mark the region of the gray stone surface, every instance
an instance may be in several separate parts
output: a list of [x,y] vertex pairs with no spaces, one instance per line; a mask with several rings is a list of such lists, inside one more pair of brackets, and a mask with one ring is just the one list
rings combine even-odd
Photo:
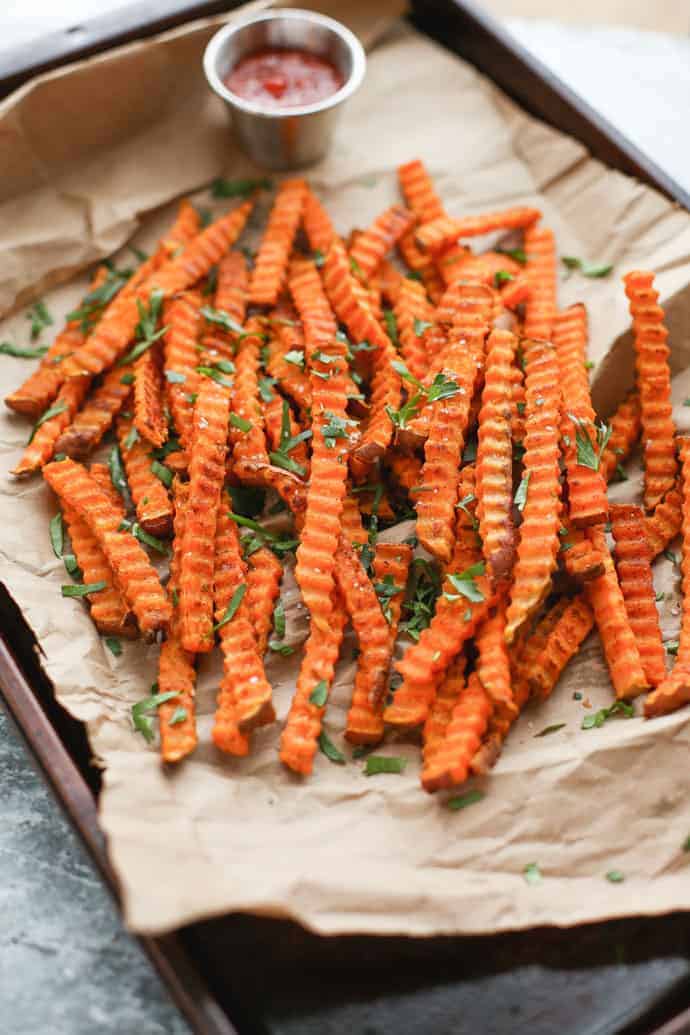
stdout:
[[185,1035],[188,1030],[141,949],[122,927],[114,904],[85,851],[30,758],[16,730],[0,708],[0,986],[0,1031],[5,1035],[149,1035]]

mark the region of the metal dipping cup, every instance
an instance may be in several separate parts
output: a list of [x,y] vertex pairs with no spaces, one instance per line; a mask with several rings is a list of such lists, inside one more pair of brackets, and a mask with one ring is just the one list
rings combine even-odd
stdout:
[[[257,164],[270,170],[286,170],[308,165],[321,159],[329,148],[341,106],[359,87],[364,77],[366,58],[359,40],[343,25],[331,18],[305,10],[289,8],[266,11],[247,20],[226,25],[213,36],[206,48],[203,61],[206,78],[213,91],[225,102],[238,140],[245,153]],[[344,85],[334,94],[314,104],[269,111],[232,93],[224,84],[224,79],[242,58],[264,48],[301,49],[328,59],[340,71]]]

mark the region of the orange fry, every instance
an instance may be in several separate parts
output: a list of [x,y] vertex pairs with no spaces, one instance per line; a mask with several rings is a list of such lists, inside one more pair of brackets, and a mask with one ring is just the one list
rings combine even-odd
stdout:
[[494,330],[488,337],[484,386],[479,421],[476,468],[479,532],[490,573],[497,580],[508,576],[512,568],[514,548],[514,532],[512,518],[512,449],[511,432],[512,372],[517,340],[510,331]]
[[507,309],[513,310],[519,305],[527,302],[531,294],[531,283],[527,271],[523,270],[515,274],[514,278],[503,285],[500,290],[500,299],[503,306]]
[[[281,436],[284,412],[287,412],[291,437],[297,436],[302,430],[292,413],[286,400],[282,396],[274,395],[270,402],[265,404],[263,414],[264,418],[266,435],[270,450],[274,452],[280,450]],[[290,459],[304,469],[305,477],[308,477],[309,463],[309,456],[306,441],[301,441],[291,449],[289,455]]]
[[554,235],[551,230],[545,227],[531,226],[526,229],[524,246],[527,256],[526,271],[530,286],[530,292],[526,303],[523,332],[526,337],[550,341],[557,308],[556,255]]
[[681,437],[679,441],[679,452],[681,464],[681,475],[680,482],[682,498],[682,542],[681,579],[682,600],[681,625],[676,660],[671,672],[645,699],[644,710],[645,716],[649,718],[670,713],[685,705],[690,699],[690,438]]
[[397,303],[398,298],[401,288],[407,279],[394,264],[385,258],[381,263],[377,272],[374,282],[386,304],[392,307]]
[[343,501],[343,507],[341,521],[342,533],[351,544],[357,546],[363,546],[368,540],[368,534],[363,525],[358,500],[361,496],[356,497],[346,494]]
[[526,369],[526,428],[524,440],[523,480],[525,499],[507,617],[506,640],[511,643],[520,627],[538,608],[548,593],[559,550],[560,511],[559,444],[560,389],[555,349],[545,341],[523,341]]
[[164,325],[168,328],[164,338],[164,365],[166,401],[173,419],[173,423],[184,449],[189,449],[191,443],[194,397],[197,390],[200,376],[196,370],[200,357],[197,345],[201,330],[202,320],[200,312],[203,300],[197,291],[187,291],[166,302],[164,306]]
[[80,377],[65,381],[59,390],[54,404],[44,414],[36,428],[16,467],[12,468],[12,474],[19,476],[30,474],[38,470],[51,459],[55,452],[56,444],[62,433],[69,425],[87,395],[90,385],[90,377]]
[[304,229],[312,252],[319,252],[325,256],[335,235],[335,231],[329,216],[319,200],[308,187],[305,194],[302,214]]
[[429,792],[458,785],[467,779],[472,761],[479,748],[493,710],[491,699],[482,685],[476,672],[470,676],[465,688],[461,690],[442,741],[433,753],[430,762],[425,761],[421,778],[423,788]]
[[166,537],[171,534],[173,522],[173,512],[172,505],[167,489],[151,468],[153,461],[148,444],[141,440],[131,420],[121,417],[117,424],[117,437],[131,495],[136,509],[138,521],[145,532],[157,537]]
[[415,456],[405,454],[396,450],[390,450],[386,457],[386,464],[391,473],[394,482],[408,493],[419,485],[422,462]]
[[626,396],[610,419],[611,436],[601,458],[600,469],[606,481],[610,481],[614,474],[618,465],[624,461],[632,451],[639,437],[641,428],[641,414],[640,399],[637,392],[633,391]]
[[424,770],[430,770],[432,762],[444,740],[455,706],[466,684],[465,673],[467,662],[466,656],[462,653],[455,658],[439,686],[423,728],[423,758]]
[[415,235],[416,242],[422,250],[436,253],[451,245],[460,238],[479,236],[499,230],[512,230],[528,228],[540,218],[541,214],[539,210],[527,207],[517,207],[505,210],[458,218],[443,215],[417,228]]
[[653,687],[662,682],[666,674],[665,655],[655,598],[651,567],[652,555],[644,530],[644,516],[641,508],[631,505],[612,505],[610,510],[612,531],[615,542],[614,557],[619,581],[630,625],[638,647],[643,670],[649,684]]
[[250,301],[257,305],[275,305],[285,283],[289,256],[301,220],[307,187],[303,179],[284,180],[278,191],[256,258],[250,281]]
[[[285,355],[305,352],[303,329],[294,321],[294,312],[290,309],[274,311],[274,334],[268,345],[268,361],[266,367],[268,374],[277,380],[285,394],[296,404],[301,414],[306,415],[311,403],[311,392],[309,378],[300,365],[285,360]],[[278,322],[278,320],[291,320],[291,325]]]
[[143,549],[129,532],[120,530],[121,514],[94,480],[81,465],[70,459],[47,464],[43,471],[45,479],[64,504],[72,508],[90,529],[108,562],[113,574],[115,582],[124,599],[136,616],[140,630],[145,637],[150,638],[158,631],[166,628],[171,616],[171,608],[157,575]]
[[263,337],[259,318],[253,316],[247,323],[245,333],[238,345],[235,363],[236,370],[232,400],[232,413],[235,420],[249,424],[248,428],[231,423],[229,434],[233,447],[233,460],[236,472],[241,476],[241,464],[253,461],[268,462],[263,414],[259,401],[258,378]]
[[511,369],[510,376],[512,388],[511,395],[511,433],[514,442],[522,444],[524,438],[525,424],[525,397],[524,374],[517,362]]
[[195,690],[196,674],[193,655],[183,649],[179,633],[179,606],[176,602],[188,496],[188,484],[176,479],[173,487],[174,509],[174,538],[168,587],[172,608],[172,617],[168,634],[160,649],[158,672],[158,691],[162,694],[173,692],[176,696],[162,703],[158,709],[161,757],[164,762],[177,762],[192,752],[197,744],[195,712]]
[[397,171],[400,187],[408,207],[421,223],[427,223],[439,218],[444,215],[444,209],[440,198],[437,194],[430,176],[421,160],[416,159],[399,166]]
[[134,424],[141,437],[156,447],[161,447],[168,437],[168,426],[164,410],[163,381],[160,352],[154,347],[146,351],[134,364]]
[[288,286],[296,309],[302,322],[307,359],[311,358],[311,353],[322,344],[329,344],[336,335],[337,325],[333,311],[324,291],[324,287],[315,264],[311,260],[295,259],[290,264],[288,278]]
[[501,289],[504,284],[509,285],[515,277],[522,274],[522,266],[509,256],[493,251],[489,251],[479,254],[475,254],[470,251],[463,250],[457,257],[457,261],[450,262],[451,255],[445,256],[440,260],[440,268],[446,284],[450,285],[454,280],[459,279],[481,283],[493,288]]
[[580,582],[584,582],[602,576],[605,571],[605,557],[592,543],[587,537],[584,530],[574,529],[566,525],[565,529],[568,534],[561,540],[561,556],[565,568],[570,576]]
[[[247,262],[242,252],[231,250],[219,261],[213,307],[216,311],[227,315],[233,323],[240,327],[244,324],[246,316],[248,289]],[[204,351],[200,365],[211,365],[218,360],[231,360],[234,354],[237,335],[216,323],[208,322],[202,341]]]
[[248,559],[249,570],[247,576],[247,600],[259,656],[263,657],[266,651],[273,620],[274,607],[278,598],[283,571],[282,564],[273,552],[265,546],[250,555]]
[[229,403],[227,392],[212,380],[202,379],[194,412],[194,449],[191,455],[189,471],[190,485],[179,580],[180,618],[180,638],[185,649],[195,653],[211,651],[213,645],[213,605],[212,592],[214,565],[213,552],[219,502],[225,475],[225,457],[228,431]]
[[501,705],[505,714],[516,713],[517,709],[513,701],[509,658],[505,640],[506,608],[504,601],[499,600],[493,612],[477,630],[476,641],[478,656],[476,672],[482,685],[495,705]]
[[439,302],[445,287],[444,282],[431,256],[421,251],[417,246],[414,239],[414,231],[410,231],[398,240],[397,246],[403,260],[413,274],[418,275],[425,289],[430,301],[435,305]]
[[683,516],[683,496],[677,482],[673,487],[667,492],[662,501],[657,504],[652,514],[645,517],[645,534],[653,557],[657,556],[665,550],[681,531]]
[[654,289],[654,275],[650,272],[632,271],[623,278],[632,318],[636,364],[637,387],[640,398],[644,464],[644,503],[647,510],[652,510],[674,483],[677,471],[671,398],[671,377],[668,359],[670,352],[667,342],[668,334],[663,310],[658,304],[659,293]]
[[594,625],[594,616],[590,608],[581,596],[577,596],[566,607],[548,636],[542,650],[537,657],[529,676],[529,683],[532,694],[544,700],[550,695],[568,662],[578,651]]
[[599,467],[595,470],[583,461],[590,460],[589,451],[581,456],[580,442],[588,438],[594,454],[598,456],[595,427],[595,413],[592,405],[586,364],[587,316],[584,305],[578,304],[557,313],[553,323],[553,342],[556,348],[562,397],[561,429],[567,475],[570,522],[580,528],[602,523],[607,519],[608,509],[605,479]]
[[97,446],[130,395],[133,372],[131,367],[118,367],[108,372],[100,386],[89,396],[81,409],[74,415],[74,419],[60,436],[55,445],[55,453],[65,453],[75,459],[82,459]]
[[413,222],[413,215],[400,205],[392,205],[378,216],[368,229],[359,235],[349,253],[354,270],[367,281],[377,272],[383,259],[405,232],[409,230]]
[[604,556],[605,574],[586,583],[585,590],[587,599],[594,612],[615,693],[618,699],[628,699],[636,696],[647,689],[649,685],[644,672],[635,636],[630,625],[623,596],[611,556],[608,549],[603,526],[586,530],[594,546]]
[[[528,702],[532,692],[530,682],[535,670],[537,660],[542,654],[554,629],[564,614],[569,604],[567,597],[560,597],[539,619],[531,631],[524,630],[510,649],[510,660],[514,701],[520,713]],[[496,755],[488,767],[494,763],[498,755]]]
[[425,377],[429,363],[429,358],[424,343],[425,325],[434,321],[433,308],[428,302],[424,288],[419,282],[403,277],[394,307],[394,313],[402,357],[409,371],[420,381]]

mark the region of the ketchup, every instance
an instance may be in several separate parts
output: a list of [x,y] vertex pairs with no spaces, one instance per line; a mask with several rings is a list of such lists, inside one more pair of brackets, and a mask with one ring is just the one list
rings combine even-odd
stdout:
[[227,88],[237,96],[269,110],[276,110],[312,104],[334,95],[343,86],[343,78],[335,66],[328,60],[305,51],[285,49],[264,49],[241,59],[224,81]]

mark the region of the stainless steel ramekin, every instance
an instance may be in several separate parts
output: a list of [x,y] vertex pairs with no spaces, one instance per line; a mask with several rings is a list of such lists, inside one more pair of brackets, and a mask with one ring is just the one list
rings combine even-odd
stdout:
[[[310,11],[286,8],[267,11],[241,22],[232,22],[217,32],[208,43],[204,56],[204,68],[208,84],[226,104],[240,145],[250,158],[263,167],[274,170],[286,170],[311,164],[321,158],[329,148],[340,108],[362,83],[367,60],[360,42],[347,28],[333,19]],[[266,47],[303,49],[325,58],[336,66],[343,78],[343,86],[335,94],[316,103],[278,111],[268,111],[231,93],[223,81],[241,58]]]

